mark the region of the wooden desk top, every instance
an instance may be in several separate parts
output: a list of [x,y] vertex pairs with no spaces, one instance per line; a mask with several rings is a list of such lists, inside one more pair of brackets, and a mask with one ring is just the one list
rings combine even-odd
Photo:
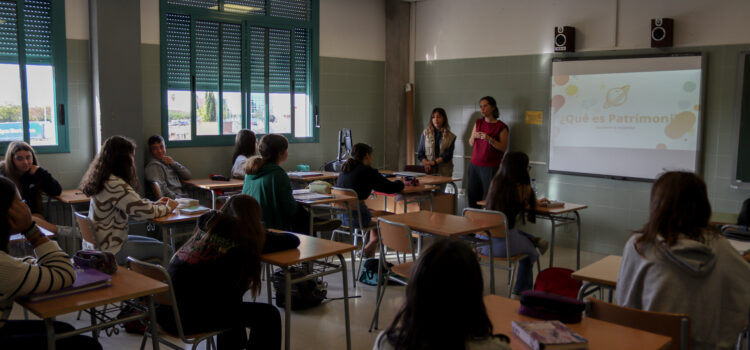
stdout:
[[712,212],[710,219],[710,224],[716,226],[722,226],[726,224],[736,225],[739,215],[740,214],[732,213]]
[[18,300],[17,302],[37,316],[43,319],[107,304],[154,294],[157,294],[168,290],[168,286],[165,284],[133,271],[120,267],[112,276],[111,286],[75,294],[50,299],[37,302],[26,302]]
[[90,198],[77,189],[72,189],[70,190],[63,190],[59,196],[55,196],[54,198],[63,203],[70,204],[88,203]]
[[[418,179],[422,185],[423,184],[440,185],[449,183],[454,182],[462,181],[462,178],[454,178],[445,176],[433,175],[427,175],[418,177]],[[396,172],[392,170],[380,169],[379,173],[383,174],[390,175]]]
[[189,185],[208,190],[234,189],[243,187],[245,181],[238,179],[231,179],[228,181],[217,181],[205,178],[203,179],[194,179],[183,181],[183,183]]
[[329,203],[344,202],[354,200],[358,201],[358,197],[354,196],[337,194],[333,194],[333,198],[326,198],[322,199],[312,200],[298,199],[295,195],[295,200],[299,203],[308,205],[331,204]]
[[338,178],[339,174],[335,172],[319,171],[312,171],[310,172],[320,173],[323,175],[309,176],[298,176],[294,174],[288,174],[291,180],[310,182],[318,180],[330,180]]
[[[537,206],[536,209],[537,214],[548,215],[557,215],[576,211],[588,208],[588,206],[586,205],[570,203],[565,202],[563,207],[553,207],[553,208]],[[486,200],[477,201],[477,204],[483,207],[486,205]]]
[[616,287],[622,257],[620,256],[610,255],[575,272],[571,275],[574,279],[606,286]]
[[194,214],[184,214],[180,212],[179,214],[174,212],[170,214],[162,217],[157,218],[149,219],[149,221],[159,225],[172,224],[183,222],[193,221],[197,220],[199,216],[205,213],[205,212]]
[[[572,330],[586,338],[589,342],[588,349],[606,349],[610,350],[629,349],[647,350],[654,349],[665,349],[671,342],[671,338],[665,336],[639,330],[591,318],[584,317],[580,323],[574,324],[565,324]],[[493,326],[493,333],[497,334],[501,333],[510,337],[512,349],[531,349],[512,333],[512,321],[538,321],[536,319],[518,314],[519,301],[509,299],[495,295],[486,295],[484,300],[490,320]]]
[[503,227],[502,221],[472,219],[465,217],[436,212],[422,211],[402,214],[383,216],[383,219],[403,224],[414,230],[431,234],[450,237],[471,234]]
[[273,253],[265,254],[261,255],[261,261],[282,267],[286,267],[308,261],[316,260],[331,256],[348,252],[357,249],[355,246],[339,242],[327,240],[300,234],[294,233],[300,240],[300,244],[297,248]]

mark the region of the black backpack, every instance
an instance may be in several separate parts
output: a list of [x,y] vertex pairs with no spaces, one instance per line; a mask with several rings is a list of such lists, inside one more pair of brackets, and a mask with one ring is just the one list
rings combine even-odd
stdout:
[[[292,284],[291,295],[291,310],[300,310],[310,308],[318,305],[326,298],[327,292],[327,284],[320,278],[316,278]],[[285,308],[285,294],[286,290],[285,275],[283,270],[279,270],[274,272],[271,278],[273,286],[275,290],[276,306],[281,308]],[[309,274],[302,268],[293,266],[289,268],[292,280],[304,277]]]

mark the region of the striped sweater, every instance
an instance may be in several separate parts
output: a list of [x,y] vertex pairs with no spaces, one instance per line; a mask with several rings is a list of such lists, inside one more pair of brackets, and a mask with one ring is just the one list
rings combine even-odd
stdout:
[[[89,218],[93,223],[95,231],[95,237],[101,250],[117,254],[128,237],[128,218],[135,220],[144,220],[164,216],[170,213],[169,207],[164,204],[158,204],[142,198],[130,185],[120,178],[114,175],[110,175],[102,190],[90,198]],[[83,241],[83,249],[96,249],[93,245]]]
[[[37,293],[43,293],[66,287],[72,284],[75,278],[75,272],[69,256],[61,250],[56,242],[49,241],[38,246],[34,249],[36,257],[16,258],[12,257],[5,252],[0,251],[0,327],[4,326],[9,317],[15,297]],[[34,230],[39,230],[35,226]]]

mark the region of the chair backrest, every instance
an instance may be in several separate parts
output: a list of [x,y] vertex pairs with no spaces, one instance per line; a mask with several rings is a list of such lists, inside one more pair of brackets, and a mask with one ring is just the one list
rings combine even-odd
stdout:
[[163,195],[160,186],[158,182],[151,182],[152,192],[152,193],[155,198],[153,199],[157,200],[163,197]]
[[390,221],[382,218],[378,218],[378,226],[381,243],[382,242],[383,246],[401,253],[407,253],[414,254],[411,231],[408,226]]
[[674,350],[681,349],[688,349],[689,337],[689,315],[683,314],[667,313],[648,311],[625,307],[620,306],[592,298],[586,298],[586,315],[589,317],[637,329],[667,336],[672,337],[672,345],[668,348]]
[[504,213],[497,211],[483,209],[469,208],[465,208],[463,211],[463,216],[472,219],[478,219],[486,221],[502,221],[503,225],[501,228],[490,230],[490,235],[493,237],[497,237],[501,238],[506,237],[507,232],[506,231],[508,225],[507,222],[507,218]]
[[334,207],[353,210],[354,211],[358,210],[358,206],[359,202],[357,194],[353,189],[337,187],[331,187],[331,194],[336,195],[346,195],[355,197],[351,200],[340,202],[336,202],[332,203],[333,208]]
[[97,242],[95,235],[95,230],[93,224],[88,217],[78,212],[74,212],[78,228],[81,234],[82,240],[88,243],[94,245],[95,249],[99,249],[99,245]]

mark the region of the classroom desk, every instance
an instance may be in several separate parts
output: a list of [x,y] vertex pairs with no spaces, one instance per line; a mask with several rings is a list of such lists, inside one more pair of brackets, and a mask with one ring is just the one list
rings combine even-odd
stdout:
[[[285,333],[285,350],[290,350],[291,328],[291,285],[296,283],[341,271],[343,284],[346,339],[346,346],[347,350],[351,349],[350,323],[346,265],[343,253],[352,252],[357,248],[352,245],[318,238],[295,233],[300,240],[300,244],[297,248],[273,253],[261,255],[261,261],[267,264],[267,281],[268,303],[272,303],[270,264],[281,267],[285,275]],[[308,275],[298,279],[291,280],[290,267],[305,262],[312,262],[334,268],[330,270],[325,270]],[[319,260],[337,255],[341,265],[334,265]]]
[[[9,243],[17,243],[22,242],[26,239],[25,238],[23,234],[17,233],[19,234],[14,234],[9,237]],[[53,237],[56,235],[54,233],[42,227],[37,225],[38,228],[41,232],[42,233],[49,238]]]
[[613,292],[616,286],[622,257],[620,256],[610,255],[575,272],[570,276],[575,279],[584,282],[578,293],[578,299],[581,300],[592,293],[603,288],[608,289],[609,293],[608,298],[608,302],[612,303]]
[[[472,219],[465,217],[435,212],[420,211],[416,212],[390,215],[381,217],[389,221],[403,224],[407,226],[413,231],[439,236],[448,237],[457,237],[480,232],[486,232],[489,236],[489,231],[503,227],[502,221]],[[490,293],[495,294],[494,277],[494,264],[490,263]],[[494,257],[492,239],[488,241],[490,249],[490,255]]]
[[[551,230],[549,268],[553,266],[555,235],[555,231],[556,227],[563,226],[574,223],[577,225],[576,244],[576,269],[580,269],[580,243],[581,227],[579,211],[587,208],[587,205],[584,205],[565,202],[563,207],[551,207],[553,208],[537,206],[536,209],[536,213],[537,217],[551,221]],[[486,200],[477,201],[477,205],[485,208]],[[572,219],[566,215],[572,213],[576,216]]]
[[[40,318],[44,320],[47,329],[48,349],[55,349],[55,340],[91,331],[97,337],[96,330],[111,327],[129,321],[150,318],[150,322],[156,322],[156,315],[152,295],[168,291],[168,285],[130,270],[120,267],[112,276],[111,286],[98,289],[36,302],[28,302],[21,300],[16,300],[20,305]],[[53,321],[56,316],[83,310],[90,309],[100,306],[132,299],[146,297],[149,312],[96,324],[96,318],[92,316],[92,325],[66,333],[54,334]],[[159,349],[158,328],[157,326],[152,338],[153,349]]]
[[[563,207],[552,207],[554,208],[536,206],[536,216],[539,218],[550,220],[551,224],[550,249],[549,266],[552,267],[553,263],[555,243],[555,231],[556,227],[563,226],[575,223],[577,227],[576,240],[576,269],[580,269],[580,252],[581,230],[581,223],[579,211],[588,208],[584,205],[565,202]],[[568,217],[568,214],[574,213],[574,218]]]
[[183,181],[183,184],[189,185],[195,187],[205,190],[209,191],[211,195],[211,208],[214,209],[216,208],[216,190],[233,190],[240,189],[244,186],[244,181],[239,179],[231,179],[228,181],[217,181],[209,179],[192,179]]
[[149,221],[157,225],[161,228],[163,243],[163,266],[167,267],[169,260],[167,244],[171,245],[176,252],[176,248],[174,240],[175,239],[174,230],[175,225],[180,223],[197,221],[199,216],[205,213],[204,212],[193,214],[185,214],[173,212],[172,214],[157,218],[149,219]]
[[72,189],[68,190],[63,190],[60,195],[53,197],[53,198],[62,203],[66,204],[70,207],[71,215],[71,226],[76,229],[77,225],[77,222],[75,214],[77,205],[86,204],[90,204],[90,198],[84,194],[78,189]]
[[[671,344],[671,338],[666,336],[643,331],[596,319],[584,317],[581,322],[574,324],[566,324],[570,329],[584,337],[588,340],[588,348],[594,350],[601,349],[614,350],[625,349],[629,350],[636,349],[640,350],[665,349]],[[538,319],[518,314],[520,302],[495,295],[486,295],[484,301],[488,315],[493,327],[493,334],[503,334],[511,338],[511,348],[518,350],[526,350],[531,349],[512,333],[512,321],[538,321]]]
[[396,202],[400,199],[403,199],[404,205],[404,213],[407,213],[407,204],[410,199],[414,200],[415,199],[420,202],[426,197],[430,202],[430,211],[434,211],[434,204],[433,191],[437,189],[439,186],[428,184],[420,184],[416,186],[405,186],[401,192],[390,194],[374,191],[372,192],[376,195],[383,196],[383,210],[388,212],[387,203],[387,198],[390,197],[394,198],[394,214],[397,210]]

